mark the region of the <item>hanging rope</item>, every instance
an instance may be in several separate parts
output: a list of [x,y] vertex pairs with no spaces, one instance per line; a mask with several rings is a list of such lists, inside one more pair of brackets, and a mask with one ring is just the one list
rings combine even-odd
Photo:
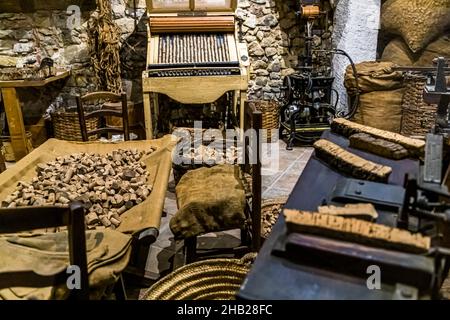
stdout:
[[118,93],[122,91],[122,87],[120,61],[120,29],[113,20],[111,4],[109,0],[97,0],[97,10],[93,15],[88,25],[90,52],[98,89],[110,91]]

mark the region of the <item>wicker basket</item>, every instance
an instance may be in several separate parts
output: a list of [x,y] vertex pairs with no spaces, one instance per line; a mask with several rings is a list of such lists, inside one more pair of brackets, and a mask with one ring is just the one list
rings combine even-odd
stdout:
[[281,212],[283,207],[287,201],[287,196],[278,198],[263,200],[261,208],[261,224],[262,222],[261,231],[261,237],[266,240],[270,234],[272,230],[273,225],[275,224],[278,219],[279,215]]
[[277,137],[278,133],[279,125],[279,104],[275,101],[271,101],[259,100],[257,101],[252,101],[249,103],[253,105],[257,111],[258,110],[262,112],[262,129],[268,130],[263,132],[263,140],[269,143],[274,142],[271,137]]
[[[12,162],[16,161],[15,160],[15,156],[13,148],[11,142],[11,137],[9,136],[0,136],[0,140],[2,144],[0,152],[2,152],[4,157],[5,161]],[[32,139],[32,135],[31,132],[27,131],[26,134],[26,148],[28,153],[32,151],[33,149]]]
[[160,280],[151,287],[144,296],[143,300],[234,300],[237,292],[250,269],[250,264],[244,258],[240,260],[236,259],[213,259],[197,262],[183,266]]
[[[55,138],[62,140],[73,141],[82,141],[81,129],[80,129],[78,113],[76,112],[65,112],[59,111],[52,114],[52,118],[54,133]],[[86,120],[87,131],[91,131],[100,128],[100,118],[92,118]],[[98,138],[94,135],[89,137],[89,140],[95,140]]]
[[437,109],[437,105],[431,105],[424,102],[423,97],[423,92],[427,79],[424,75],[410,74],[405,75],[406,89],[403,99],[402,106],[402,114],[401,134],[408,136],[423,136],[428,133],[435,123]]

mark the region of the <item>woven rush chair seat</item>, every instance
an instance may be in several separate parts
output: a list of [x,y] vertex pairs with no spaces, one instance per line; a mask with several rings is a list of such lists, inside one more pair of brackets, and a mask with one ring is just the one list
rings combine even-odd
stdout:
[[261,224],[262,222],[261,231],[261,236],[263,239],[267,239],[271,232],[274,225],[278,219],[283,207],[286,203],[288,198],[286,197],[280,197],[278,198],[266,199],[262,201],[261,210]]
[[235,296],[249,271],[251,266],[244,257],[243,259],[213,259],[196,262],[186,265],[180,268],[161,279],[157,282],[148,290],[143,299],[146,300],[234,300]]

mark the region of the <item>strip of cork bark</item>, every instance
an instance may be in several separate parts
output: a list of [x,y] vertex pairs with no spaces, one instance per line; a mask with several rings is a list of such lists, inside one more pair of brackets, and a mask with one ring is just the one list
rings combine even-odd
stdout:
[[321,139],[314,143],[314,147],[316,152],[316,156],[341,172],[348,174],[356,178],[375,181],[386,182],[392,171],[391,167],[386,166],[369,161],[345,150],[339,146],[327,140]]
[[431,243],[431,238],[418,234],[414,234],[408,231],[356,219],[346,218],[333,215],[294,210],[285,209],[284,214],[287,226],[289,232],[297,232],[318,235],[372,246],[412,253],[425,253],[430,249]]
[[331,125],[332,132],[348,137],[354,134],[361,133],[366,133],[371,135],[377,138],[379,138],[400,144],[408,150],[412,156],[423,156],[425,144],[425,141],[409,138],[399,134],[366,126],[341,118],[336,118]]

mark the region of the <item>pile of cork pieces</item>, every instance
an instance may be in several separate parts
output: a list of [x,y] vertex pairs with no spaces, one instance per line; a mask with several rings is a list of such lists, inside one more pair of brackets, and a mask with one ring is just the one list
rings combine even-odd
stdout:
[[90,153],[77,153],[58,157],[53,161],[38,164],[36,168],[37,176],[32,178],[31,182],[19,181],[14,192],[12,192],[0,205],[9,208],[27,206],[66,206],[73,201],[81,201],[86,209],[86,224],[89,229],[100,227],[116,229],[121,223],[121,215],[128,210],[146,200],[152,190],[152,186],[148,184],[148,172],[142,158],[154,152],[156,148],[150,148],[147,152],[130,149],[125,150],[119,149],[105,155]]

